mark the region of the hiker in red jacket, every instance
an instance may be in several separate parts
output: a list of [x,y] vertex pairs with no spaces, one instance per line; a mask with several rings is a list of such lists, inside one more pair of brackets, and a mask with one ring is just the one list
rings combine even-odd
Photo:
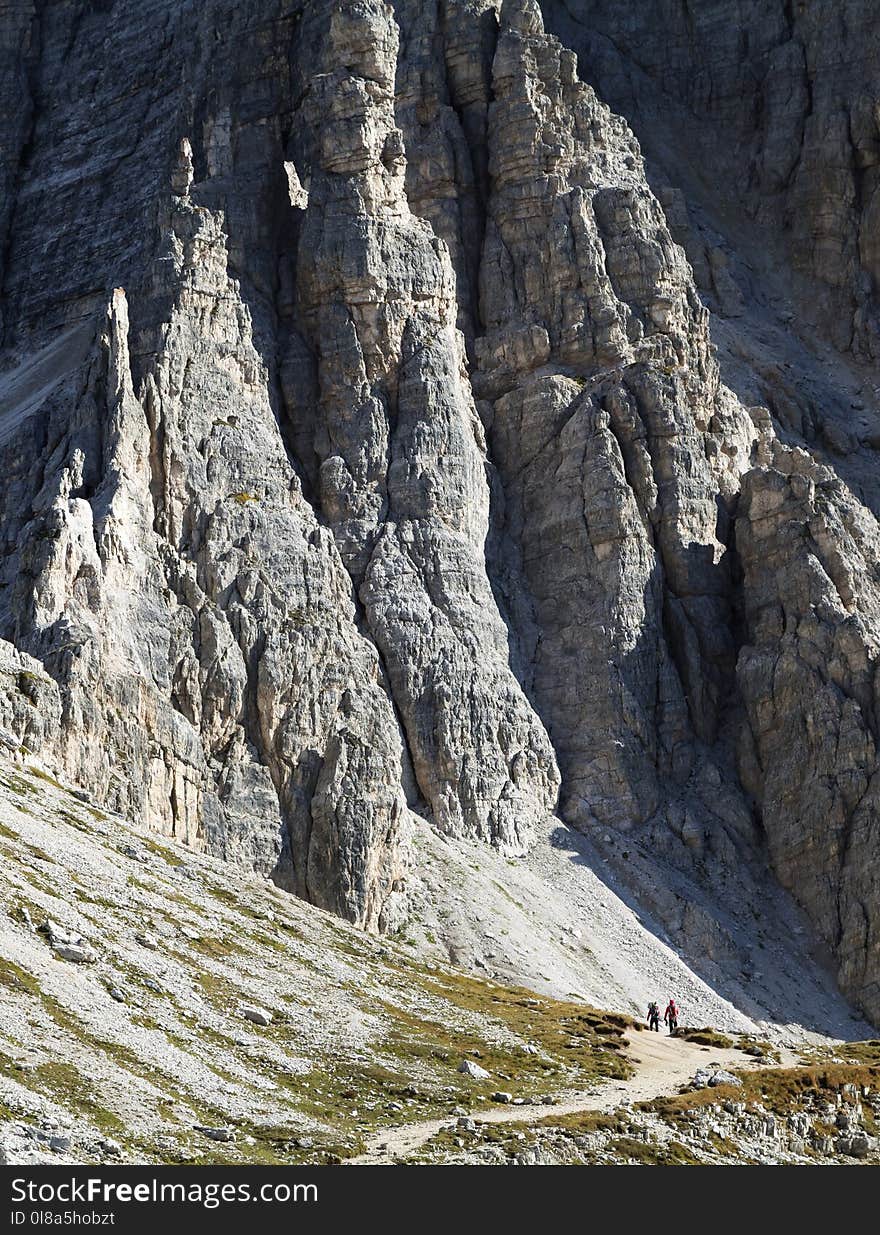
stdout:
[[674,1033],[678,1026],[678,1021],[679,1013],[677,1007],[673,998],[670,998],[664,1014],[664,1021],[668,1026],[670,1035]]

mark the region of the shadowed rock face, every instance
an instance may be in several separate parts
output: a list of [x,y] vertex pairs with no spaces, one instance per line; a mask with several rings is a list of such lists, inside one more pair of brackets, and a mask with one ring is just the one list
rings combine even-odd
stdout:
[[880,32],[871,0],[843,0],[830,6],[807,0],[702,0],[696,6],[665,0],[649,5],[624,5],[612,0],[545,0],[547,25],[581,53],[582,69],[611,105],[622,110],[648,141],[676,142],[721,202],[724,196],[766,227],[766,238],[779,244],[789,264],[810,282],[812,296],[802,306],[835,346],[874,361],[880,357],[877,220],[880,209],[880,135],[877,106],[880,77]]
[[880,890],[877,857],[880,840],[880,773],[877,724],[880,593],[880,527],[833,474],[804,451],[775,445],[768,465],[745,476],[736,539],[742,557],[749,643],[740,654],[737,673],[748,716],[739,751],[742,782],[761,804],[771,858],[781,881],[808,906],[821,934],[837,952],[841,985],[856,993],[873,1020],[879,1016],[877,907]]
[[[13,4],[0,55],[0,272],[3,282],[0,443],[7,482],[0,497],[0,630],[4,643],[0,722],[114,807],[256,871],[369,929],[389,929],[405,914],[413,811],[442,831],[522,854],[553,814],[595,836],[621,831],[709,889],[739,863],[770,862],[836,955],[843,989],[878,1019],[874,700],[879,539],[873,518],[835,475],[724,385],[671,191],[653,195],[635,136],[606,103],[631,103],[639,125],[659,132],[686,102],[686,67],[710,36],[700,23],[668,44],[655,29],[648,62],[626,57],[647,31],[603,4],[544,6],[549,20],[576,34],[582,63],[546,30],[535,0],[355,1],[102,5],[68,1],[48,7]],[[801,93],[766,80],[761,89],[780,117],[752,135],[754,174],[738,187],[784,247],[781,219],[834,154],[814,137],[832,102],[794,124]],[[823,286],[815,319],[835,344],[872,356],[868,170],[858,212],[837,180],[797,213],[826,221],[828,201],[856,228],[836,255],[817,245],[807,274]],[[797,15],[787,40],[768,3],[753,14],[758,42],[783,76],[803,54],[805,80],[828,80],[810,22]],[[661,886],[641,891],[687,946],[699,950],[723,928],[677,908]],[[734,96],[757,50],[725,49],[741,16],[717,4],[717,54]],[[711,292],[734,315],[750,312],[742,291],[716,257]],[[694,129],[694,152],[727,114],[709,87],[712,105]],[[644,82],[660,75],[666,92],[647,107]]]

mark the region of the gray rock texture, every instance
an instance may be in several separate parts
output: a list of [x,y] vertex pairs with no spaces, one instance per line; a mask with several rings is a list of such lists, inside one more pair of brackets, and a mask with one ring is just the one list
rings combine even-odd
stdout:
[[[675,140],[706,185],[722,179],[726,191],[784,254],[793,271],[809,283],[811,293],[802,306],[838,346],[875,361],[880,353],[877,220],[880,209],[880,154],[877,101],[880,84],[880,34],[871,0],[842,0],[830,7],[812,0],[791,4],[781,0],[703,0],[695,6],[665,0],[649,5],[626,5],[610,0],[544,0],[548,24],[580,52],[583,72],[602,92],[607,101],[631,118],[638,132],[664,146]],[[714,280],[724,282],[724,255],[716,250]]]
[[484,437],[468,381],[462,340],[456,329],[456,284],[448,249],[426,222],[411,213],[405,191],[404,139],[395,122],[394,90],[400,35],[391,9],[382,3],[337,6],[311,4],[303,23],[299,69],[303,102],[293,121],[293,145],[298,178],[310,185],[298,246],[297,310],[315,367],[317,481],[321,505],[363,602],[367,627],[383,658],[411,752],[416,779],[437,824],[443,831],[476,835],[521,850],[531,837],[532,825],[555,806],[558,779],[550,743],[509,667],[506,631],[492,597],[484,559],[489,504]]
[[736,672],[748,715],[739,750],[742,781],[760,804],[772,864],[783,882],[808,906],[821,935],[837,955],[840,980],[875,1020],[880,1016],[878,906],[880,882],[877,860],[880,781],[877,722],[880,593],[877,568],[880,527],[832,473],[804,451],[776,446],[769,464],[745,476],[737,526],[737,543],[742,563],[748,644],[741,651]]
[[774,918],[772,872],[801,905],[851,999],[880,1021],[875,669],[880,618],[876,394],[877,49],[869,5],[848,0],[826,22],[820,5],[712,0],[698,8],[520,0],[278,0],[121,4],[6,4],[0,41],[0,455],[0,728],[11,751],[27,747],[110,808],[260,874],[372,931],[399,926],[418,875],[410,838],[424,820],[453,841],[486,843],[513,859],[563,825],[584,831],[608,870],[713,980],[758,974],[742,923]]

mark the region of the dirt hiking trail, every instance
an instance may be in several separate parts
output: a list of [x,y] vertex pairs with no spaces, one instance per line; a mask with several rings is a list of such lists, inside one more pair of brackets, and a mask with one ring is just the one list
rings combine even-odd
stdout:
[[[635,1069],[630,1079],[600,1082],[591,1090],[567,1093],[558,1103],[535,1105],[505,1105],[473,1113],[476,1123],[509,1123],[532,1124],[550,1115],[562,1116],[585,1111],[609,1112],[623,1103],[635,1103],[675,1094],[701,1069],[716,1065],[726,1069],[766,1067],[766,1062],[753,1058],[737,1048],[727,1049],[711,1048],[647,1030],[632,1035],[624,1054]],[[388,1165],[414,1152],[455,1118],[447,1117],[407,1124],[380,1132],[369,1139],[365,1153],[347,1161],[347,1165]],[[783,1050],[781,1067],[791,1066],[797,1061],[794,1053]]]

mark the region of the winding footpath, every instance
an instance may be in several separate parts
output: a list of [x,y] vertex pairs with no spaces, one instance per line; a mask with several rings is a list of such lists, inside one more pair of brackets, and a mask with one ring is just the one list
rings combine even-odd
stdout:
[[[486,1124],[516,1123],[533,1124],[550,1115],[561,1116],[589,1111],[608,1112],[625,1103],[636,1103],[674,1094],[693,1077],[697,1070],[716,1064],[724,1068],[753,1068],[767,1065],[738,1049],[719,1049],[702,1046],[679,1039],[644,1031],[634,1036],[625,1053],[634,1068],[633,1075],[626,1080],[609,1080],[586,1091],[567,1093],[558,1103],[521,1106],[506,1105],[472,1113],[476,1122]],[[411,1155],[454,1119],[447,1117],[406,1124],[382,1131],[368,1140],[366,1153],[348,1160],[347,1165],[391,1165]],[[780,1067],[791,1067],[797,1056],[784,1050]]]

